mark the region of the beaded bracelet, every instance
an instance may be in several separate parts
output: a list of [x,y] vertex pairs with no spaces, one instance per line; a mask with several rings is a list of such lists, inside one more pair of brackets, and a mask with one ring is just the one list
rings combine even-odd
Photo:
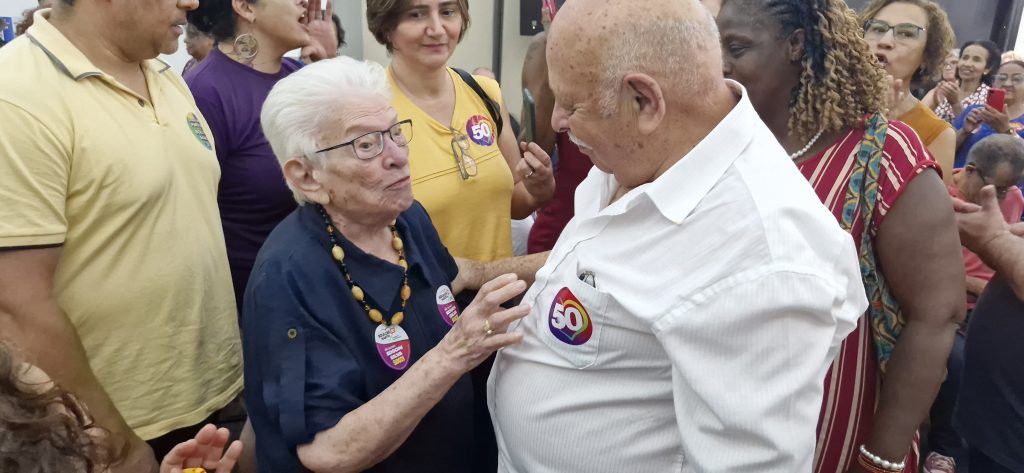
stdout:
[[906,465],[906,459],[898,463],[891,462],[883,459],[873,454],[867,450],[866,446],[862,444],[859,448],[860,454],[858,458],[860,464],[874,473],[885,473],[902,472]]

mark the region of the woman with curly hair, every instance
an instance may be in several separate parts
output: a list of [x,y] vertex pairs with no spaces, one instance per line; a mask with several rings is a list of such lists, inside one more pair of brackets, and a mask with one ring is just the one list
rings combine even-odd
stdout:
[[896,118],[914,129],[943,171],[944,182],[951,183],[956,134],[951,125],[942,119],[909,92],[912,83],[933,83],[941,77],[947,54],[955,45],[954,33],[944,10],[932,0],[872,0],[862,13],[864,36],[871,50],[896,85],[892,100],[888,105],[889,111],[888,116]]
[[[33,365],[17,361],[7,347],[0,342],[0,473],[102,473],[119,458],[105,442],[106,432],[93,424],[86,408],[71,394],[57,387],[43,371]],[[202,472],[204,467],[212,471],[231,472],[242,450],[241,442],[235,441],[221,457],[228,439],[228,429],[217,429],[208,424],[192,439],[174,446],[160,465],[160,473],[181,473],[186,469],[194,473]]]
[[902,122],[886,120],[880,112],[885,106],[885,76],[862,36],[861,22],[842,0],[724,0],[718,19],[723,49],[725,75],[745,85],[755,108],[825,204],[857,243],[865,288],[871,304],[854,332],[845,340],[826,377],[815,464],[815,472],[915,472],[917,459],[916,433],[942,380],[956,325],[964,316],[964,275],[958,235],[945,187],[917,134]]

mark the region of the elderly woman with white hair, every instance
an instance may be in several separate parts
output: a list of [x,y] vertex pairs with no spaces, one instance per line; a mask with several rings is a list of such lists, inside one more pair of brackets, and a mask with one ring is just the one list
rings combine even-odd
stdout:
[[412,198],[407,144],[412,137],[410,120],[399,121],[390,101],[388,81],[383,67],[343,57],[309,65],[277,83],[267,98],[261,116],[264,131],[300,206],[272,232],[258,255],[246,292],[243,321],[246,401],[256,436],[259,471],[470,472],[470,454],[463,441],[473,438],[473,394],[468,372],[497,349],[520,341],[521,335],[504,333],[509,323],[527,314],[528,307],[504,309],[499,305],[521,293],[527,286],[512,273],[483,284],[475,300],[461,314],[452,297],[464,285],[455,262],[442,244],[424,208]]

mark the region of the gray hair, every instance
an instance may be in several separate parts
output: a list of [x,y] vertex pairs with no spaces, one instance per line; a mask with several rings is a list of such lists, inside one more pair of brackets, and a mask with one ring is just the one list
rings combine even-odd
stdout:
[[705,96],[704,92],[712,89],[712,72],[722,70],[719,33],[714,19],[706,9],[703,18],[669,19],[643,23],[631,23],[623,26],[617,40],[608,42],[601,56],[602,84],[599,105],[602,114],[607,117],[617,110],[617,97],[624,75],[635,72],[645,73],[655,78],[669,81],[673,84],[687,84],[690,88],[694,99]]
[[[361,61],[344,56],[321,61],[304,67],[278,82],[272,89],[264,103],[260,117],[264,134],[283,169],[285,163],[291,159],[304,160],[318,168],[322,168],[324,158],[314,152],[321,147],[317,139],[324,124],[337,116],[354,98],[378,95],[390,100],[391,96],[389,83],[384,68],[375,62]],[[289,181],[288,185],[297,201],[302,206],[307,200],[304,195],[293,187]]]
[[972,163],[981,170],[988,173],[994,173],[1003,163],[1008,164],[1011,168],[1013,175],[1020,176],[1024,171],[1024,140],[1015,135],[1001,134],[995,134],[981,140],[970,149],[968,156],[968,163]]

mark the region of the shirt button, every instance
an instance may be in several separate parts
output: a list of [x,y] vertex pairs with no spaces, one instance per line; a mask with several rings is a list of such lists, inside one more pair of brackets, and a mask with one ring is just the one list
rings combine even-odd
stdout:
[[142,99],[138,99],[138,103],[140,107],[145,107],[145,101]]
[[292,328],[287,331],[287,337],[290,339],[294,339],[297,337],[298,333],[296,329]]

